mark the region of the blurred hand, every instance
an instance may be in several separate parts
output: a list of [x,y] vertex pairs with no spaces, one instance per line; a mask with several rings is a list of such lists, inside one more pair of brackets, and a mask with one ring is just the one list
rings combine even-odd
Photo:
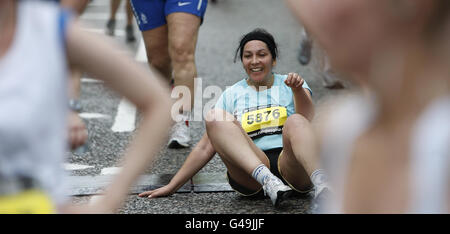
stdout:
[[116,211],[114,207],[107,205],[107,203],[100,199],[100,201],[92,202],[85,204],[78,205],[74,204],[67,204],[62,206],[58,208],[58,213],[63,214],[111,214],[116,213]]
[[168,185],[162,187],[157,189],[144,192],[139,194],[138,196],[141,197],[145,197],[152,198],[168,196],[174,193],[173,189]]
[[289,73],[287,79],[285,80],[285,84],[289,87],[294,91],[302,88],[304,81],[304,80],[299,74],[295,73]]
[[86,143],[86,142],[88,138],[88,133],[85,124],[76,112],[71,111],[70,110],[68,122],[69,121],[68,125],[69,129],[69,143],[72,150]]

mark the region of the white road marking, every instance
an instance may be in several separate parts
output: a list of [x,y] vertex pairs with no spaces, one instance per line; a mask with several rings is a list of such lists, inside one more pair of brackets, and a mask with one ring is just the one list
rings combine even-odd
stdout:
[[89,78],[81,78],[81,82],[86,83],[105,83],[101,80],[93,79]]
[[90,119],[107,118],[112,118],[108,115],[107,115],[99,113],[79,113],[79,116],[84,119]]
[[108,168],[104,168],[102,169],[100,174],[103,175],[115,175],[120,173],[118,172],[120,172],[122,168],[120,167],[110,167]]
[[143,62],[147,63],[147,57],[144,41],[145,40],[141,39],[136,55],[135,60],[139,62]]
[[135,129],[136,107],[134,105],[124,98],[123,97],[119,104],[116,116],[115,117],[114,123],[111,129],[112,129],[113,132],[130,132],[135,130]]
[[[85,28],[83,29],[89,32],[101,34],[105,34],[106,36],[105,29],[93,28]],[[121,29],[115,29],[115,36],[125,36],[126,34],[125,30]]]
[[[110,15],[110,13],[108,12],[85,12],[79,17],[83,20],[104,20],[105,22],[109,19]],[[116,15],[116,22],[118,21],[125,20],[126,18],[126,14],[123,12],[119,13],[119,11]]]
[[78,170],[82,170],[90,168],[94,168],[94,166],[83,165],[77,164],[64,163],[63,165],[64,169],[69,171]]
[[104,6],[105,7],[109,7],[110,2],[108,1],[104,2],[106,1],[91,1],[87,6],[87,8],[94,7]]

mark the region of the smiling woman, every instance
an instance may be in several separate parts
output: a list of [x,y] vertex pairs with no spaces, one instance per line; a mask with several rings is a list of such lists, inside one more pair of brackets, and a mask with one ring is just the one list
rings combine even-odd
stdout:
[[249,77],[247,81],[248,85],[263,85],[269,87],[272,85],[273,81],[272,67],[277,63],[270,54],[266,44],[264,42],[257,40],[252,40],[245,45],[244,50],[242,61],[245,70]]
[[238,53],[242,62],[244,69],[249,76],[247,81],[249,85],[270,87],[273,83],[273,78],[272,69],[276,64],[276,60],[278,53],[277,46],[273,37],[263,29],[256,29],[243,37],[237,50],[235,56],[235,63]]

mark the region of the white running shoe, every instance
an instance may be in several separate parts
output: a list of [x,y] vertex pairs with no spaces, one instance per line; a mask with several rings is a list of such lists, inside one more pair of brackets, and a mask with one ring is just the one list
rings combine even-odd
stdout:
[[172,127],[168,144],[168,148],[184,148],[189,147],[189,143],[191,139],[190,134],[189,128],[186,124],[185,121],[181,121],[179,122],[178,122]]
[[291,195],[292,191],[292,189],[288,186],[283,183],[278,177],[274,176],[267,176],[267,179],[265,179],[263,187],[264,193],[269,196],[274,206],[277,207],[280,203]]
[[314,191],[314,199],[318,198],[322,193],[323,193],[327,194],[326,193],[330,192],[329,186],[327,184],[323,184],[319,186],[315,186]]
[[329,200],[331,199],[331,195],[332,193],[329,187],[327,186],[322,186],[318,188],[317,187],[315,188],[314,197],[310,207],[310,212],[313,214],[321,214],[325,212],[324,209],[324,207]]

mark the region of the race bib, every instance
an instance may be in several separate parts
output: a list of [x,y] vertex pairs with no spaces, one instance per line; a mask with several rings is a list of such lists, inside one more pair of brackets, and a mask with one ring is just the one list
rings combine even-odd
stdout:
[[258,138],[266,135],[281,134],[283,126],[287,118],[287,111],[286,107],[280,106],[261,106],[253,108],[245,109],[241,119],[241,124],[243,128],[252,139]]

